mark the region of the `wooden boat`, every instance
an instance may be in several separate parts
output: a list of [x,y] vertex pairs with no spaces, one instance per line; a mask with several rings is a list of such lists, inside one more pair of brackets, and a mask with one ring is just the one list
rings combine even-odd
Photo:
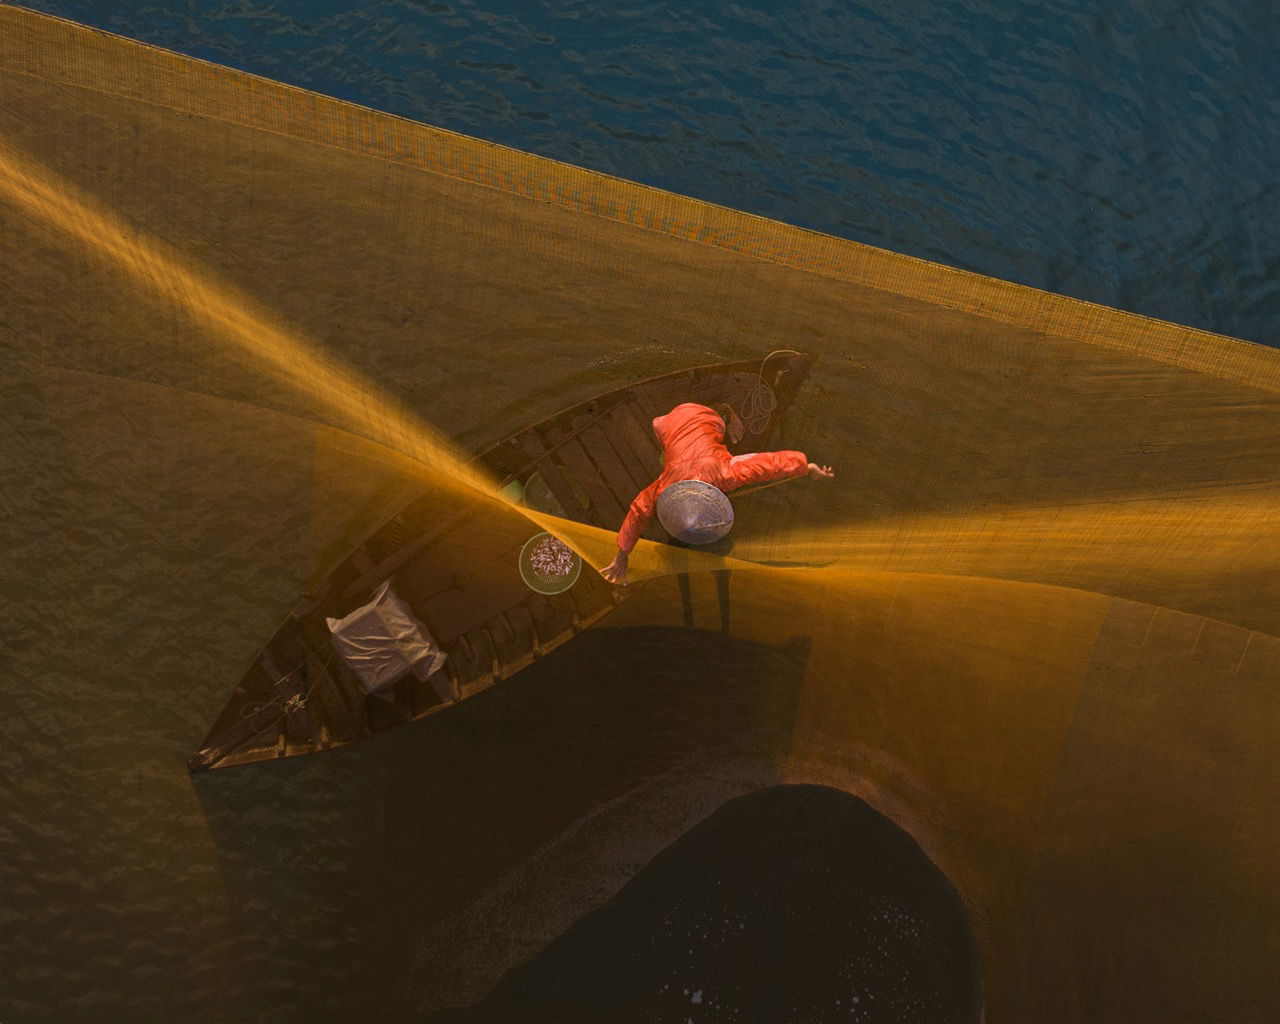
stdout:
[[[427,494],[405,507],[366,538],[330,572],[316,592],[304,597],[248,668],[188,765],[198,771],[331,749],[394,726],[437,713],[513,675],[603,617],[632,589],[611,586],[587,566],[568,592],[546,597],[525,584],[517,563],[523,546],[540,529],[504,504],[479,502],[451,513],[443,496]],[[610,530],[619,528],[633,496],[659,474],[661,452],[650,422],[681,402],[730,403],[744,420],[745,436],[730,449],[736,453],[762,450],[807,375],[813,356],[776,352],[764,359],[702,366],[636,382],[574,406],[487,447],[473,461],[533,508]],[[375,696],[336,650],[327,620],[340,619],[367,603],[387,582],[446,656],[440,669],[424,680],[409,672]],[[644,536],[667,540],[655,519]]]

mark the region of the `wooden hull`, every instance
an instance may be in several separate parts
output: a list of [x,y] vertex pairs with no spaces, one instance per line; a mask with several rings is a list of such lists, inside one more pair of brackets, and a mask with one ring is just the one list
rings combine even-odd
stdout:
[[[539,528],[508,508],[479,505],[452,512],[430,493],[414,501],[372,533],[328,575],[317,593],[304,598],[252,663],[188,764],[193,772],[314,752],[346,745],[387,728],[437,713],[511,676],[605,616],[629,591],[610,585],[587,567],[567,593],[544,597],[525,585],[518,568],[519,549]],[[767,359],[703,366],[641,381],[578,404],[490,446],[473,460],[505,484],[518,484],[535,507],[604,529],[617,530],[634,495],[658,475],[661,451],[649,423],[681,402],[728,402],[740,410],[763,378],[776,405],[763,407],[734,452],[762,450],[808,373],[812,356],[780,354]],[[407,674],[387,698],[371,696],[333,647],[325,617],[340,618],[361,605],[387,580],[448,655],[442,671],[426,682]],[[667,539],[654,521],[644,535],[655,540]]]

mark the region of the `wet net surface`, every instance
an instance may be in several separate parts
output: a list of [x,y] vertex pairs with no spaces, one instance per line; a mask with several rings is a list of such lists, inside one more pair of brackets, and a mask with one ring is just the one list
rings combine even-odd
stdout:
[[[349,1019],[465,1006],[621,884],[734,788],[803,780],[852,791],[911,833],[970,908],[990,1020],[1275,1017],[1277,786],[1268,764],[1280,671],[1280,365],[1275,351],[972,276],[558,165],[4,7],[0,7],[0,189],[7,531],[3,770],[13,784],[6,869],[4,1010],[16,1019]],[[426,486],[471,503],[492,500],[460,462],[465,452],[626,380],[716,360],[761,356],[784,343],[820,357],[777,442],[837,468],[835,481],[799,481],[742,498],[727,556],[640,543],[630,570],[653,583],[609,623],[729,631],[753,652],[734,671],[769,665],[762,652],[807,636],[805,671],[777,673],[775,687],[709,689],[696,652],[630,651],[647,674],[619,673],[616,652],[563,650],[562,673],[591,681],[553,722],[554,678],[490,719],[484,709],[377,744],[191,787],[183,764],[235,679],[298,596],[358,537]],[[658,707],[626,743],[611,732],[637,694],[659,692],[699,724],[717,720],[716,700],[749,699],[771,716],[724,747],[653,761],[677,713]],[[610,558],[611,534],[557,525],[592,569]],[[602,752],[594,777],[553,771],[578,745]],[[544,882],[505,909],[484,898],[526,874]],[[476,957],[425,956],[446,933],[472,935]],[[553,777],[510,801],[505,783]],[[612,803],[657,771],[645,798]],[[510,941],[485,944],[486,920]]]

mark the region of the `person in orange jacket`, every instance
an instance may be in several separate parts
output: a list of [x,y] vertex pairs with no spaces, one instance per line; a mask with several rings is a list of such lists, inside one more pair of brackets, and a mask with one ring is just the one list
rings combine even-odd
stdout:
[[[617,537],[617,553],[613,561],[599,572],[610,582],[626,586],[628,556],[656,510],[671,533],[671,526],[662,515],[664,503],[675,510],[673,520],[679,520],[680,505],[695,500],[703,505],[716,504],[722,513],[718,521],[710,525],[722,528],[721,537],[732,521],[732,509],[723,493],[743,486],[791,477],[833,478],[833,468],[809,462],[805,454],[794,450],[732,456],[723,442],[727,432],[731,443],[742,438],[742,422],[727,404],[716,409],[688,402],[653,420],[653,429],[663,447],[664,463],[660,476],[634,498]],[[697,544],[698,530],[676,539]],[[716,489],[717,494],[691,480]]]

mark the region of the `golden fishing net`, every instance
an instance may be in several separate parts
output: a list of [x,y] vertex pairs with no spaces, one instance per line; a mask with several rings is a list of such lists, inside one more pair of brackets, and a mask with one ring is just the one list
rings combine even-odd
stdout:
[[[731,569],[731,632],[761,642],[811,636],[811,654],[785,748],[762,750],[780,780],[826,781],[857,793],[907,827],[965,897],[982,950],[989,1021],[1183,1018],[1254,1020],[1280,955],[1275,745],[1280,671],[1280,353],[826,237],[398,119],[9,7],[0,7],[0,334],[6,358],[4,455],[29,485],[4,489],[27,605],[92,589],[95,559],[157,557],[138,592],[171,585],[190,608],[207,608],[218,637],[182,700],[207,722],[272,623],[348,543],[425,483],[467,501],[491,501],[462,454],[595,393],[685,366],[801,348],[820,357],[778,440],[836,468],[835,481],[800,480],[740,498],[731,552],[716,556],[642,542],[631,562],[633,579],[657,578],[606,623],[681,623],[676,573],[688,573],[695,626],[719,628],[715,569]],[[64,613],[85,664],[116,655],[144,682],[152,668],[75,616]],[[517,510],[566,539],[596,568],[612,557],[612,534]],[[114,550],[76,537],[77,522],[113,502]],[[474,971],[476,992],[503,968],[441,962],[439,973]],[[238,574],[215,570],[230,550],[244,558]]]

